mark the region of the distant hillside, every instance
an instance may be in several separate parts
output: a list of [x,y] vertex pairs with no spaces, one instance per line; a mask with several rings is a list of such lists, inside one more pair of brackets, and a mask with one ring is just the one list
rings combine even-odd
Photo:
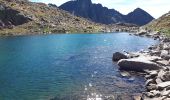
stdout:
[[74,16],[67,12],[59,9],[55,7],[46,5],[46,4],[41,3],[37,3],[29,2],[26,0],[0,0],[0,35],[15,35],[30,34],[34,34],[45,33],[43,34],[50,33],[58,33],[77,32],[97,32],[102,31],[106,27],[101,24],[97,24],[86,19]]
[[108,24],[119,23],[129,23],[136,24],[140,26],[144,25],[148,23],[154,19],[153,17],[143,10],[139,8],[134,10],[134,11],[128,14],[129,15],[124,15],[113,9],[109,9],[106,7],[104,7],[100,4],[92,4],[91,0],[73,0],[65,3],[58,8],[60,8],[64,10],[68,11],[72,14],[78,16],[79,16],[90,19],[91,20],[98,23]]
[[143,27],[147,27],[149,29],[157,31],[161,31],[161,32],[165,33],[170,36],[170,12],[169,12],[165,14],[159,18],[154,20],[150,23]]

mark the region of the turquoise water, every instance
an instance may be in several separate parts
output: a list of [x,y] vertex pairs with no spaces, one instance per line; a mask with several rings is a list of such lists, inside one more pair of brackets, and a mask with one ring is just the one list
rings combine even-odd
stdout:
[[107,96],[115,94],[119,95],[124,94],[132,94],[144,91],[143,84],[144,86],[144,80],[141,76],[123,77],[121,76],[117,67],[116,63],[112,63],[112,53],[116,51],[137,51],[145,48],[158,42],[148,38],[144,38],[135,36],[131,36],[126,33],[114,33],[112,34],[68,34],[46,35],[29,36],[7,37],[1,37],[0,40],[0,100],[49,100],[53,98],[57,100],[87,100],[92,96],[99,97],[103,96]]

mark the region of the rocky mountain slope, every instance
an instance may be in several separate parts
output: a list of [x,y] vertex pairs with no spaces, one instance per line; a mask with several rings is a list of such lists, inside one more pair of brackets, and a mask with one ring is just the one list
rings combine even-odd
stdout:
[[50,33],[58,33],[77,32],[99,32],[106,28],[105,26],[101,24],[97,24],[86,19],[74,16],[71,14],[65,11],[59,9],[55,7],[55,8],[42,3],[36,3],[30,2],[26,0],[0,0],[0,35],[14,35],[33,34],[40,34],[45,33],[43,34]]
[[120,13],[114,9],[109,9],[106,7],[104,7],[100,4],[92,4],[91,0],[73,0],[65,3],[58,8],[60,8],[64,10],[68,11],[72,14],[86,18],[87,18],[95,22],[100,23],[107,24],[120,23],[129,23],[136,24],[140,26],[144,25],[148,23],[154,19],[154,18],[145,11],[139,8],[136,9],[132,12],[127,15],[124,15]]
[[145,11],[139,8],[136,8],[134,11],[129,13],[130,14],[125,15],[125,20],[127,23],[131,23],[141,26],[146,24],[153,20],[154,18],[149,14]]
[[156,31],[162,32],[165,33],[170,36],[170,12],[169,12],[165,14],[159,18],[154,20],[150,23],[145,26],[144,27],[148,29],[150,29]]

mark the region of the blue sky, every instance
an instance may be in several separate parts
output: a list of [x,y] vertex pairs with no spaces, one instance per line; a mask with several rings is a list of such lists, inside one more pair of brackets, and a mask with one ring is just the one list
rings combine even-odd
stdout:
[[[166,13],[170,11],[170,0],[92,0],[93,3],[100,3],[104,6],[110,8],[110,9],[113,8],[124,14],[126,14],[132,11],[136,8],[139,7],[143,9],[149,13],[154,17],[157,18]],[[57,5],[58,6],[68,1],[71,1],[69,0],[32,0],[30,1],[37,2],[52,3]]]

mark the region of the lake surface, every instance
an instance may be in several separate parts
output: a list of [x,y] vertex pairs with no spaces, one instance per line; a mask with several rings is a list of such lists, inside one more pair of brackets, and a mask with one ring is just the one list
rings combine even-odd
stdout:
[[[7,37],[1,37],[0,40],[0,100],[49,100],[55,98],[55,100],[102,100],[102,96],[103,97],[114,95],[116,96],[127,95],[132,95],[144,91],[144,80],[141,76],[121,77],[117,64],[112,62],[112,56],[113,52],[126,50],[127,51],[136,51],[147,48],[149,46],[158,42],[153,40],[149,38],[144,38],[135,36],[131,36],[126,33],[114,33],[112,34],[68,34],[46,35],[29,36]],[[92,99],[97,98],[99,99]]]

